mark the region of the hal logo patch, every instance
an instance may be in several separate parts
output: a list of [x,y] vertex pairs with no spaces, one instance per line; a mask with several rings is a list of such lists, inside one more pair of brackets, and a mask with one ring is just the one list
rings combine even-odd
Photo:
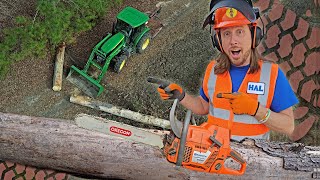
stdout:
[[265,84],[263,83],[249,82],[247,88],[247,93],[250,94],[254,94],[263,95],[265,91]]
[[232,18],[234,18],[237,14],[237,10],[233,8],[228,8],[226,11],[226,13],[227,17]]

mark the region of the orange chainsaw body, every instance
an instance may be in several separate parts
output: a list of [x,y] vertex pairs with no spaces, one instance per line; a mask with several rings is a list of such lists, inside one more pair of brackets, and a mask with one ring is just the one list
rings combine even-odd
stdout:
[[[213,173],[224,174],[241,175],[245,172],[246,164],[245,162],[239,154],[230,148],[230,129],[220,127],[206,123],[204,123],[199,126],[189,125],[186,140],[184,153],[183,155],[182,166],[189,169]],[[174,134],[170,134],[171,138],[169,136],[164,149],[168,162],[176,163],[177,161],[180,143],[180,139],[174,136]],[[237,170],[228,168],[224,166],[224,163],[227,158],[231,158],[238,162],[242,166]]]

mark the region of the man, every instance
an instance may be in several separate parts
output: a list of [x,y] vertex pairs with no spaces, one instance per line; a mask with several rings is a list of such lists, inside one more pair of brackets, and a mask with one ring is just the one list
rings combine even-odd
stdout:
[[285,76],[276,64],[258,59],[256,47],[262,37],[261,33],[261,29],[257,27],[256,20],[259,12],[252,5],[252,3],[244,0],[222,0],[215,2],[205,24],[210,24],[213,26],[212,35],[213,45],[221,52],[217,59],[211,62],[206,69],[202,87],[200,90],[200,96],[194,97],[184,92],[179,85],[149,78],[149,82],[159,83],[160,87],[158,89],[162,99],[179,99],[181,104],[196,114],[203,115],[208,115],[208,122],[222,127],[231,128],[232,139],[240,141],[247,137],[255,139],[269,139],[269,129],[288,135],[290,138],[294,129],[294,120],[292,106],[299,102]]

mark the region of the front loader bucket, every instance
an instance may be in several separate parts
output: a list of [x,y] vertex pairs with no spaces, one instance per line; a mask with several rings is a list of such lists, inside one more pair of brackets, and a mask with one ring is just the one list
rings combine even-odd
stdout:
[[95,98],[100,95],[103,92],[104,88],[103,86],[99,84],[99,82],[93,78],[91,77],[86,73],[74,66],[71,66],[70,72],[69,73],[66,79],[70,82],[75,85],[83,92],[87,95],[91,97]]

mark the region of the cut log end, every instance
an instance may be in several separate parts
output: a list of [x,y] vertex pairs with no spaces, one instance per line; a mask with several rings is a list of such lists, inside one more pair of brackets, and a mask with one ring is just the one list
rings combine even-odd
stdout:
[[60,87],[62,86],[56,85],[54,87],[53,85],[53,89],[52,87],[53,91],[61,91],[62,88]]

